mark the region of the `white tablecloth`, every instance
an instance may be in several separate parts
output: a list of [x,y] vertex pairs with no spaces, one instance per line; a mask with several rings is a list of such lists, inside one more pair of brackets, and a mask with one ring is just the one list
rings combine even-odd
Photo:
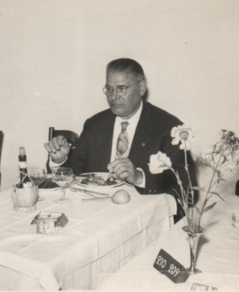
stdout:
[[198,247],[197,266],[203,273],[190,276],[185,283],[175,284],[168,278],[155,269],[153,265],[160,250],[163,249],[186,268],[188,268],[190,263],[190,255],[188,238],[186,233],[181,228],[187,224],[182,220],[175,225],[165,234],[139,255],[126,265],[119,271],[113,275],[96,290],[99,291],[166,291],[239,291],[239,228],[232,227],[232,211],[239,210],[239,197],[233,195],[229,196],[224,196],[227,202],[223,202],[218,198],[216,207],[203,215],[202,225],[206,230],[201,236]]
[[[122,205],[115,204],[110,201],[82,202],[81,199],[89,196],[79,192],[75,193],[67,191],[67,195],[72,201],[68,204],[62,205],[54,203],[54,199],[60,196],[59,191],[41,191],[41,195],[45,196],[45,200],[37,202],[37,210],[30,213],[20,213],[13,210],[13,205],[10,195],[10,190],[0,193],[0,290],[23,290],[40,289],[55,290],[60,288],[67,289],[86,289],[95,288],[110,274],[118,270],[134,256],[144,249],[170,227],[172,216],[176,211],[175,199],[171,196],[166,194],[156,195],[139,195],[133,187],[126,186],[107,190],[108,193],[112,193],[119,189],[124,188],[131,194],[131,200],[128,204]],[[69,220],[68,224],[63,228],[57,226],[55,234],[51,235],[36,234],[36,225],[30,225],[33,219],[41,210],[55,212],[63,212]]]

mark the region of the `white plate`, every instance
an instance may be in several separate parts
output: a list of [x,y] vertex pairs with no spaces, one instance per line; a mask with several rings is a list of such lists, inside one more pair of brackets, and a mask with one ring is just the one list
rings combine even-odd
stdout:
[[61,187],[57,187],[53,188],[40,188],[39,191],[41,192],[54,191],[61,189],[59,188]]
[[105,182],[108,179],[109,175],[109,173],[107,172],[96,172],[92,173],[83,173],[82,175],[76,176],[74,177],[74,181],[78,183],[76,184],[87,188],[113,188],[124,184],[125,182],[121,180],[119,182],[109,185],[92,185],[90,184],[88,185],[84,183],[81,182],[88,177],[87,176],[87,175],[94,174],[96,176],[102,178]]

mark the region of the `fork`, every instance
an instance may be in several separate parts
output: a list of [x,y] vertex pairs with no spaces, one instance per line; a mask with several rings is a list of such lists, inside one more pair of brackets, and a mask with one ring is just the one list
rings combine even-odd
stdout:
[[[90,193],[89,192],[93,194],[107,196],[108,198],[109,194],[98,192],[90,190],[86,190],[81,188],[73,188],[76,190],[81,191],[86,193]],[[79,184],[77,185],[81,185],[79,183],[75,181],[74,183]]]

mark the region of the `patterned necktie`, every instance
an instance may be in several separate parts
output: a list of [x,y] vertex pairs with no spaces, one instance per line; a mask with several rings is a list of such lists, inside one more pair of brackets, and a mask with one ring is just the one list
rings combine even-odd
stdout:
[[116,154],[119,159],[119,157],[122,158],[122,157],[124,158],[128,156],[128,146],[129,142],[128,139],[128,135],[126,131],[127,127],[130,124],[127,122],[122,122],[121,125],[121,131],[118,138],[117,145],[117,149]]

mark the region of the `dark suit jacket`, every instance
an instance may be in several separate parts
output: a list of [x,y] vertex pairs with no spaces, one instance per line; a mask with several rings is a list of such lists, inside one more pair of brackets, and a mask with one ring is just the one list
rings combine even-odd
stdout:
[[[143,108],[139,122],[137,126],[134,138],[129,155],[129,158],[135,167],[139,167],[143,169],[146,179],[146,189],[136,188],[142,194],[150,194],[169,193],[176,196],[174,189],[180,192],[178,185],[173,173],[169,170],[165,171],[161,174],[151,174],[148,165],[150,156],[160,151],[167,154],[171,159],[173,168],[178,172],[185,188],[188,184],[188,178],[184,166],[184,151],[179,149],[178,145],[172,145],[171,129],[183,123],[180,120],[165,111],[154,106],[147,102],[143,102]],[[83,131],[79,139],[74,143],[69,157],[63,166],[68,166],[73,168],[75,174],[87,172],[108,172],[107,167],[111,157],[111,149],[115,116],[109,109],[95,115],[86,121],[84,127]],[[188,154],[188,161],[192,182],[196,183],[192,160],[189,152]]]

